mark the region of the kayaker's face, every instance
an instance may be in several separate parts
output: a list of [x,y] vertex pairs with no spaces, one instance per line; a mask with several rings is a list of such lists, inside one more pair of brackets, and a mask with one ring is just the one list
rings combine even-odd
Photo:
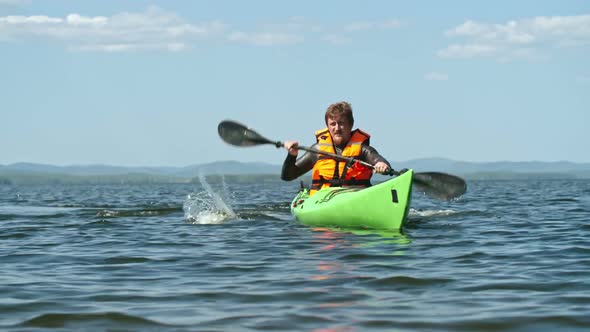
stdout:
[[333,141],[336,146],[340,146],[348,142],[351,137],[352,126],[349,122],[347,118],[339,116],[334,117],[336,118],[329,118],[327,123],[328,129]]

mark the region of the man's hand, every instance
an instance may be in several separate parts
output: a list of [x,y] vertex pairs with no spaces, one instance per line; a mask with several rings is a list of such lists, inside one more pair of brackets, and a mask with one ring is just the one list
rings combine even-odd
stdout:
[[298,149],[299,143],[296,141],[287,141],[283,143],[283,147],[288,150],[288,153],[294,156],[297,156],[298,154]]
[[386,174],[390,169],[390,167],[384,162],[380,161],[375,164],[374,167],[375,172],[382,174]]

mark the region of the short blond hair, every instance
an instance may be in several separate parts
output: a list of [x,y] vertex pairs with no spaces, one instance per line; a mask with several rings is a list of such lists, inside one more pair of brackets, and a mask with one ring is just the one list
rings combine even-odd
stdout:
[[353,126],[354,122],[352,107],[350,103],[343,101],[337,103],[331,104],[327,109],[325,116],[325,121],[327,125],[329,118],[334,118],[338,116],[342,116],[348,120],[351,126]]

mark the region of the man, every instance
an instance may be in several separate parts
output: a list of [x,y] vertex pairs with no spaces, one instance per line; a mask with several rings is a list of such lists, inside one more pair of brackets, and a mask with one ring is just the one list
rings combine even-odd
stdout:
[[[374,148],[369,145],[370,135],[359,129],[353,130],[354,120],[351,105],[346,102],[339,102],[329,106],[325,114],[325,122],[328,127],[315,132],[317,142],[311,147],[322,151],[364,161],[374,166],[374,172],[385,173],[391,169],[389,162],[378,153]],[[288,150],[288,154],[283,164],[281,179],[287,181],[293,180],[313,169],[312,178],[312,185],[309,191],[312,195],[321,188],[332,186],[362,186],[367,187],[371,185],[370,181],[373,171],[369,168],[359,165],[349,165],[344,161],[334,159],[330,157],[309,152],[305,153],[301,158],[297,159],[299,142],[293,141],[286,141],[283,146]]]

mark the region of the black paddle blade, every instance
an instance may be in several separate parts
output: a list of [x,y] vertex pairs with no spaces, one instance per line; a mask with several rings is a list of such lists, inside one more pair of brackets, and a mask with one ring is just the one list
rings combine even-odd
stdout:
[[236,146],[253,146],[263,144],[271,144],[276,145],[280,143],[271,141],[265,138],[253,130],[240,123],[230,120],[224,120],[219,123],[218,128],[218,133],[222,140],[229,144]]
[[466,183],[462,178],[449,174],[437,172],[426,172],[422,173],[414,173],[413,178],[413,182],[415,190],[440,199],[449,200],[459,197],[465,193],[467,189]]

